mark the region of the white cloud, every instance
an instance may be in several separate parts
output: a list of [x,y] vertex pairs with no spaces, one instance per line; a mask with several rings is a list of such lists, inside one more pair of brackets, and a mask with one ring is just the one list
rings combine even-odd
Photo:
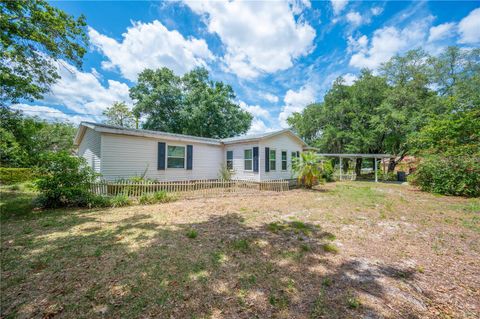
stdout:
[[377,16],[381,14],[383,12],[383,8],[381,7],[373,7],[372,9],[371,7],[371,12],[373,16]]
[[430,28],[429,33],[428,42],[432,42],[452,37],[454,34],[455,23],[445,23],[437,26],[434,26]]
[[358,26],[362,24],[363,23],[363,19],[359,12],[354,11],[350,11],[346,16],[347,21],[353,25],[354,26]]
[[356,81],[358,77],[355,75],[351,73],[347,73],[342,76],[344,80],[344,84],[348,86],[351,86]]
[[365,35],[355,39],[351,37],[348,39],[349,47],[349,52],[354,52],[350,60],[349,64],[354,67],[361,68],[365,67],[373,69],[379,67],[381,63],[388,61],[391,57],[398,53],[417,47],[425,42],[431,17],[421,22],[415,22],[402,29],[390,26],[375,30],[370,40]]
[[242,101],[239,101],[239,104],[242,109],[245,110],[250,113],[255,117],[258,118],[258,117],[262,117],[266,119],[270,119],[270,113],[265,109],[258,105],[249,105]]
[[15,104],[10,107],[13,109],[23,111],[24,114],[31,116],[36,116],[45,120],[53,122],[70,122],[76,124],[78,124],[83,121],[95,121],[96,117],[88,116],[67,114],[57,109],[51,107],[45,106],[36,105],[20,104]]
[[255,134],[269,132],[275,130],[274,128],[267,126],[263,120],[256,118],[255,117],[252,121],[251,126],[247,134]]
[[302,19],[296,19],[296,15],[309,6],[310,2],[302,1],[289,2],[251,1],[187,1],[186,4],[196,13],[202,15],[210,33],[217,34],[226,49],[223,59],[225,70],[233,73],[242,78],[254,78],[266,73],[271,73],[291,67],[295,59],[301,56],[309,54],[313,48],[313,43],[316,33],[314,29]]
[[114,39],[100,33],[93,28],[89,28],[89,34],[92,45],[102,52],[109,59],[102,62],[102,67],[109,70],[114,69],[118,69],[123,77],[132,81],[136,81],[138,74],[146,68],[157,68],[165,66],[171,69],[178,74],[182,74],[192,69],[197,66],[206,66],[208,61],[214,58],[208,47],[204,39],[186,38],[176,30],[169,31],[160,21],[156,20],[150,23],[146,23],[136,22],[124,32],[122,41],[118,42]]
[[62,105],[69,109],[79,113],[100,114],[108,107],[112,105],[114,101],[125,101],[128,105],[132,102],[129,96],[129,87],[124,83],[112,80],[107,81],[108,86],[103,86],[94,73],[89,73],[83,72],[63,61],[58,69],[61,79],[51,87],[51,92],[45,96],[44,103],[54,105]]
[[[71,122],[78,123],[83,120],[100,121],[103,119],[102,112],[116,101],[123,101],[130,105],[132,104],[129,94],[129,87],[124,83],[108,79],[106,87],[99,80],[98,75],[93,68],[91,72],[83,72],[64,61],[60,60],[58,64],[57,71],[61,77],[56,83],[51,86],[51,91],[44,98],[41,105],[16,104],[14,107],[21,110],[30,115],[35,115],[48,120],[66,120]],[[56,108],[61,106],[66,109],[64,113]],[[70,113],[80,113],[78,114],[68,114]]]
[[279,99],[276,95],[269,93],[261,93],[260,96],[264,99],[272,103],[276,103],[280,100]]
[[284,128],[288,127],[287,119],[292,113],[296,112],[300,112],[310,103],[314,102],[315,98],[315,94],[314,90],[311,86],[307,85],[297,90],[299,91],[288,90],[284,98],[285,105],[283,106],[282,110],[279,115],[280,126]]
[[459,32],[461,36],[459,43],[468,44],[473,44],[480,43],[480,7],[471,11],[467,17],[463,18],[460,22],[458,26]]
[[348,0],[331,0],[331,4],[335,15],[337,15],[345,8],[348,3]]

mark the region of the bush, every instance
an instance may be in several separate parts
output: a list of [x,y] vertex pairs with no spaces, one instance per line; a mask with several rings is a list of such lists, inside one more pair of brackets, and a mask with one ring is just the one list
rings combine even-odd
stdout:
[[68,152],[63,151],[55,153],[51,152],[42,155],[41,159],[40,168],[41,177],[36,182],[38,189],[41,193],[39,200],[43,207],[54,207],[77,206],[81,207],[88,206],[92,196],[90,192],[90,184],[95,180],[96,176],[92,169],[88,166],[83,158],[71,156]]
[[422,190],[439,194],[475,197],[480,196],[480,161],[479,156],[452,156],[448,157],[440,156],[429,156],[421,161],[414,174],[409,177],[409,182],[420,187]]
[[101,208],[110,207],[113,205],[110,197],[99,195],[91,195],[88,201],[88,206],[92,208]]
[[36,178],[36,172],[31,168],[10,168],[0,167],[0,183],[6,185],[20,183],[31,180]]
[[157,201],[153,194],[143,194],[139,199],[139,203],[143,205],[150,204],[155,204]]
[[152,194],[146,194],[142,195],[139,199],[139,203],[142,204],[150,204],[163,203],[170,202],[176,200],[176,196],[165,191],[159,191]]
[[132,203],[131,199],[126,195],[124,194],[120,194],[111,198],[111,206],[114,207],[123,207],[131,205]]
[[324,161],[323,164],[322,178],[327,182],[333,182],[334,180],[334,169],[332,165],[331,161]]

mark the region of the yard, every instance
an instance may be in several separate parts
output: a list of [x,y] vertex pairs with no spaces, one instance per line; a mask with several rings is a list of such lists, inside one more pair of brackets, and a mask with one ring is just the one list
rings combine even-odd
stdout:
[[478,318],[480,314],[480,200],[430,195],[403,185],[361,182],[330,183],[312,191],[297,190],[265,196],[232,197],[186,200],[157,205],[91,210],[29,211],[31,194],[10,191],[2,193],[1,258],[1,317],[38,318],[66,317],[73,318],[111,317],[120,318],[346,318]]

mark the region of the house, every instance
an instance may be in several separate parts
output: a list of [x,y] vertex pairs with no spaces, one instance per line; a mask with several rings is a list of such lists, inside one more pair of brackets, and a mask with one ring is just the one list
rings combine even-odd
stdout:
[[288,129],[254,135],[219,139],[208,138],[148,130],[133,129],[89,122],[82,122],[79,127],[74,142],[78,149],[78,156],[82,156],[92,168],[106,180],[115,180],[143,175],[147,178],[163,181],[214,179],[219,178],[219,172],[223,164],[232,171],[234,179],[260,181],[278,179],[289,179],[294,178],[292,170],[292,159],[298,156],[302,150],[308,147],[304,141]]

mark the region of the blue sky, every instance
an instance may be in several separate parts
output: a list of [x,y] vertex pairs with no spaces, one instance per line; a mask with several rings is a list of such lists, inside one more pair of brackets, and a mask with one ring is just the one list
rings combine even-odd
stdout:
[[285,127],[287,117],[293,112],[300,111],[309,103],[321,100],[337,76],[343,76],[347,83],[352,83],[361,69],[365,67],[375,70],[393,55],[415,48],[421,48],[435,55],[448,45],[458,45],[465,48],[478,47],[480,43],[480,5],[478,1],[326,1],[293,0],[289,1],[171,1],[167,2],[149,1],[51,1],[53,5],[75,16],[85,14],[89,28],[90,47],[81,70],[63,61],[58,62],[61,79],[43,100],[15,105],[27,113],[50,119],[67,120],[76,123],[82,120],[102,121],[101,112],[115,101],[125,101],[132,106],[127,89],[136,83],[137,74],[145,68],[169,67],[180,75],[197,66],[207,66],[213,79],[231,84],[236,92],[238,103],[254,115],[251,132],[258,132]]

